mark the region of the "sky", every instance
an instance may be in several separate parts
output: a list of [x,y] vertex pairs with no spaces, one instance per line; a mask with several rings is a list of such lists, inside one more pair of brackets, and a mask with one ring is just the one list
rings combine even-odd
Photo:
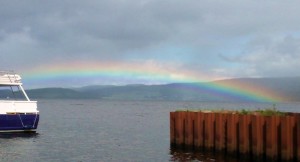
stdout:
[[[64,86],[71,84],[77,85],[100,84],[120,84],[135,83],[156,84],[183,81],[208,81],[228,78],[261,77],[284,77],[299,76],[300,62],[300,30],[299,11],[300,1],[292,0],[225,0],[130,0],[53,0],[49,1],[31,0],[22,1],[16,0],[0,0],[0,70],[13,70],[21,74],[28,84],[44,84],[48,81],[47,85],[56,84]],[[43,82],[35,82],[31,80],[43,80]],[[73,81],[69,83],[64,83],[69,79]]]

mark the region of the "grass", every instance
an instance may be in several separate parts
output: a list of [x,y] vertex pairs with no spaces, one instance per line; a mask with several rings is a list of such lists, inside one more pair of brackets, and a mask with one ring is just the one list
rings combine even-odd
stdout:
[[269,108],[254,110],[243,109],[239,110],[234,110],[216,109],[207,109],[191,110],[187,109],[183,110],[176,110],[176,112],[204,112],[221,113],[229,113],[233,114],[250,115],[254,115],[271,116],[282,116],[286,115],[286,113],[278,110],[277,109],[275,104],[273,104],[273,107]]

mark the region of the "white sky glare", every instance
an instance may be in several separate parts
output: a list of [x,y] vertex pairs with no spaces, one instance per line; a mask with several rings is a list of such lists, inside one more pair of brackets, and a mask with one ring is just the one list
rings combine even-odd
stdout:
[[197,71],[221,78],[248,77],[270,77],[299,76],[300,62],[300,30],[299,11],[300,1],[292,0],[267,0],[263,1],[253,0],[229,0],[225,1],[213,0],[164,0],[53,0],[49,1],[31,0],[22,1],[14,0],[0,0],[0,69],[13,69],[21,73],[25,73],[37,67],[61,64],[67,62],[82,61],[105,62],[140,63],[142,67],[146,62],[152,62],[154,67],[158,64],[160,68],[169,69],[179,68],[184,71],[190,71],[195,75]]

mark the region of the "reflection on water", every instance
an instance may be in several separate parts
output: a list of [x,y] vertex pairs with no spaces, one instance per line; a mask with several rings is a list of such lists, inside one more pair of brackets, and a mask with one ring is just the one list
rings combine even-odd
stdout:
[[39,134],[36,132],[15,132],[17,133],[13,132],[15,133],[0,133],[0,139],[5,139],[20,138],[34,138],[38,136]]
[[38,145],[36,145],[36,142],[38,138],[39,134],[34,132],[21,132],[17,133],[0,133],[0,161],[33,161],[32,157],[36,156],[36,150],[38,150]]
[[190,161],[212,162],[254,162],[252,161],[259,162],[271,162],[270,160],[266,160],[262,159],[254,158],[252,156],[246,155],[237,155],[227,154],[224,152],[218,152],[203,150],[194,150],[190,148],[177,148],[173,146],[171,146],[170,153],[171,156],[170,161],[177,161],[181,162]]

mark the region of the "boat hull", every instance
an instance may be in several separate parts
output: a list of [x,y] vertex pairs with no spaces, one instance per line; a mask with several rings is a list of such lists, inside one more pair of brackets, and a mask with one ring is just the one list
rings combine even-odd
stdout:
[[39,114],[0,114],[0,132],[14,132],[31,131],[35,131],[37,128],[39,120]]

